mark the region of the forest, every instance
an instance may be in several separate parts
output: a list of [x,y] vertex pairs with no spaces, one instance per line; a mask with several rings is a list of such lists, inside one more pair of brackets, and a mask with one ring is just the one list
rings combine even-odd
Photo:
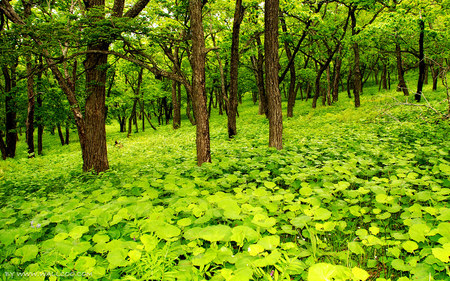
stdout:
[[1,0],[0,5],[0,184],[0,280],[229,280],[386,281],[445,281],[450,279],[450,94],[448,81],[450,66],[450,0],[293,0],[289,1],[225,0]]

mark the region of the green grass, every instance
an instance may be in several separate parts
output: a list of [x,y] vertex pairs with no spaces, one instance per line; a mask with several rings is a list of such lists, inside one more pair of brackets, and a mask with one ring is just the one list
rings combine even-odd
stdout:
[[[0,216],[0,271],[2,278],[8,280],[5,272],[48,272],[61,274],[49,280],[87,279],[81,276],[60,277],[72,273],[88,273],[91,279],[115,280],[325,280],[333,278],[337,280],[449,280],[450,228],[449,196],[450,192],[449,124],[422,107],[394,105],[393,98],[404,101],[404,97],[393,91],[378,92],[373,88],[364,91],[361,108],[355,109],[351,101],[342,93],[338,103],[329,107],[310,108],[310,102],[297,101],[294,118],[284,119],[284,149],[280,151],[268,148],[268,120],[257,114],[257,108],[246,96],[239,108],[238,135],[233,141],[227,139],[226,116],[219,116],[215,109],[211,118],[211,148],[213,163],[197,167],[195,156],[195,129],[184,119],[181,129],[173,130],[170,125],[135,133],[129,138],[118,132],[118,126],[114,122],[107,127],[110,170],[99,175],[81,172],[81,156],[74,132],[69,146],[60,147],[57,136],[45,135],[44,156],[27,160],[24,143],[20,142],[17,159],[0,162],[2,210]],[[445,94],[441,91],[436,93],[427,92],[427,97],[433,107],[445,111],[446,105],[442,101]],[[113,146],[116,139],[122,143],[121,147]]]

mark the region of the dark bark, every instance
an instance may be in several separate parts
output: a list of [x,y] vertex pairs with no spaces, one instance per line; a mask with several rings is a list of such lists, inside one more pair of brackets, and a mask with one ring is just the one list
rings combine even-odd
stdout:
[[[295,105],[296,95],[296,78],[295,61],[293,60],[293,56],[289,45],[287,41],[285,41],[284,44],[286,55],[288,60],[293,62],[290,65],[289,69],[290,75],[290,79],[288,96],[287,113],[287,117],[293,117],[293,109]],[[287,28],[285,20],[283,16],[281,16],[280,19],[281,26],[284,33],[287,33]]]
[[59,123],[57,126],[58,135],[62,146],[66,145],[65,144],[65,141],[61,126]]
[[5,110],[6,114],[5,123],[5,136],[6,148],[5,146],[6,153],[6,157],[13,158],[15,157],[16,150],[17,136],[17,123],[16,116],[17,118],[16,107],[15,94],[13,90],[16,86],[16,70],[17,64],[9,66],[11,67],[3,66],[2,68],[5,84]]
[[181,121],[181,113],[180,104],[178,103],[177,86],[178,83],[176,81],[172,81],[172,94],[173,114],[173,129],[177,129],[180,127]]
[[256,59],[253,55],[252,60],[253,65],[256,70],[256,75],[255,73],[257,85],[259,98],[259,105],[258,114],[261,115],[265,114],[268,119],[268,106],[267,95],[265,86],[264,69],[264,59],[263,48],[261,40],[259,34],[258,34],[256,38],[257,47],[258,51],[258,55]]
[[[327,73],[327,84],[326,99],[326,103],[329,105],[331,105],[331,79],[330,66],[328,66],[326,71]],[[325,104],[325,99],[324,97],[323,104]]]
[[234,18],[232,34],[231,56],[230,61],[230,94],[228,100],[228,116],[228,134],[229,138],[233,138],[237,133],[236,122],[237,106],[238,84],[238,78],[239,56],[239,40],[240,26],[244,16],[244,9],[242,5],[242,0],[236,0],[236,2]]
[[432,64],[430,67],[431,68],[432,78],[432,90],[435,91],[437,90],[438,79],[439,77],[439,68]]
[[2,157],[3,160],[6,160],[7,156],[6,145],[3,139],[3,133],[0,129],[0,150]]
[[[38,149],[38,155],[42,155],[43,147],[43,136],[44,128],[42,115],[43,113],[43,101],[42,96],[43,92],[42,81],[42,72],[38,72],[37,77],[37,96],[36,103],[37,101],[38,114],[36,114],[36,121],[35,119],[38,129],[38,145],[37,151]],[[40,67],[42,67],[42,58],[40,58],[39,61],[40,63]]]
[[[362,78],[360,66],[360,60],[359,45],[356,41],[352,43],[352,48],[354,56],[353,71],[353,89],[354,101],[355,107],[360,107],[360,94],[362,90]],[[352,36],[358,35],[358,31],[356,29],[356,16],[355,14],[356,10],[356,5],[350,8],[349,12],[351,20],[351,24]]]
[[269,130],[269,146],[274,147],[279,150],[283,147],[282,137],[283,129],[283,124],[281,106],[281,97],[278,80],[279,65],[278,50],[278,24],[279,0],[265,1],[265,15],[264,19],[265,23],[265,38],[264,42],[265,58],[266,85],[268,102]]
[[337,57],[335,61],[334,68],[334,74],[332,92],[332,100],[333,102],[337,102],[338,101],[339,89],[339,82],[341,78],[341,74],[342,59],[341,57],[342,47],[340,47]]
[[380,85],[379,89],[387,90],[388,86],[387,79],[387,67],[386,63],[383,63],[383,67],[380,81]]
[[353,79],[352,81],[353,73],[351,65],[349,68],[349,72],[347,78],[347,92],[348,98],[352,98],[351,91],[351,90],[353,86],[352,83],[353,85]]
[[403,67],[401,51],[400,44],[398,43],[396,43],[396,50],[397,68],[398,80],[399,82],[397,87],[397,91],[403,91],[404,95],[405,96],[409,96],[409,92],[405,81],[404,75],[404,71]]
[[191,125],[196,125],[196,121],[192,115],[191,113],[192,105],[192,101],[191,97],[189,93],[187,93],[187,100],[186,113],[186,117],[187,115],[189,122],[190,120]]
[[426,66],[424,56],[424,29],[425,27],[424,22],[422,18],[420,18],[419,23],[420,32],[419,35],[419,75],[417,87],[417,91],[415,94],[415,101],[420,102],[423,89],[423,86],[425,78],[425,70]]
[[197,163],[200,167],[204,162],[211,162],[209,125],[209,121],[206,103],[205,86],[205,69],[206,53],[202,17],[202,0],[189,0],[190,19],[192,38],[192,97],[194,113],[197,125],[196,126],[196,137],[197,159]]
[[26,64],[27,80],[27,90],[28,104],[27,108],[26,129],[26,139],[28,150],[28,157],[31,158],[35,157],[34,136],[34,125],[35,103],[35,95],[34,82],[33,67],[29,57],[29,60]]
[[69,122],[67,122],[66,127],[65,142],[66,145],[69,145],[70,141],[70,126]]

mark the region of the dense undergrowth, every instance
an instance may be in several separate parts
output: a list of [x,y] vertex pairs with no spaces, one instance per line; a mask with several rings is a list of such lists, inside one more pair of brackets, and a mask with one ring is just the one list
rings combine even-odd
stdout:
[[[450,230],[450,155],[449,121],[441,121],[424,107],[393,106],[392,96],[405,100],[395,92],[372,95],[368,92],[363,97],[362,108],[354,109],[350,101],[344,98],[334,106],[311,109],[309,103],[298,101],[294,118],[286,119],[284,125],[284,150],[278,151],[268,148],[268,122],[264,117],[256,115],[257,107],[246,101],[239,107],[238,136],[231,141],[227,139],[226,118],[213,111],[211,121],[211,143],[213,163],[197,167],[195,163],[195,129],[185,121],[181,129],[174,131],[168,126],[135,134],[127,139],[114,124],[108,127],[110,171],[99,175],[81,173],[81,159],[78,144],[74,143],[67,147],[57,147],[56,136],[46,136],[46,156],[29,159],[24,157],[1,162],[0,267],[1,278],[7,280],[22,272],[51,273],[49,277],[35,276],[29,280],[101,279],[106,280],[376,280],[449,280]],[[445,109],[445,104],[439,103],[444,96],[436,94],[428,100],[433,107]],[[122,146],[113,146],[117,139]]]

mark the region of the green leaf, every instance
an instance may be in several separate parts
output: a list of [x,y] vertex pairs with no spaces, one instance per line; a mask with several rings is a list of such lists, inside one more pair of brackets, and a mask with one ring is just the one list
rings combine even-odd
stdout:
[[64,240],[70,235],[67,233],[58,233],[58,234],[54,236],[53,240],[56,242],[59,242]]
[[426,240],[425,235],[428,234],[428,233],[430,229],[426,224],[415,224],[411,225],[408,232],[411,239],[417,242],[423,242]]
[[93,267],[96,265],[96,261],[94,258],[87,256],[82,256],[81,258],[80,256],[75,264],[75,269],[76,269],[81,272],[92,272]]
[[311,221],[311,217],[304,215],[302,215],[294,218],[290,221],[292,225],[293,225],[297,228],[301,228],[300,229],[304,228],[307,224],[307,223]]
[[130,250],[128,253],[129,258],[130,256],[130,261],[132,262],[136,262],[140,260],[141,258],[141,252],[138,250]]
[[164,223],[163,226],[160,227],[156,229],[155,234],[160,238],[166,240],[171,240],[171,238],[179,236],[181,232],[181,230],[177,227],[173,225],[166,223]]
[[258,244],[253,244],[248,247],[248,251],[251,256],[255,256],[264,251],[264,247]]
[[22,263],[24,263],[33,260],[37,255],[39,251],[39,248],[35,245],[26,245],[20,248],[15,251],[15,255],[20,256],[22,257],[21,262]]
[[115,248],[109,252],[107,256],[107,260],[109,263],[109,269],[113,269],[118,267],[122,267],[128,265],[128,261],[126,259],[127,255],[127,251],[125,249],[119,248]]
[[433,256],[445,263],[449,263],[450,261],[450,243],[445,243],[442,248],[433,248],[432,251]]
[[81,238],[83,234],[89,231],[89,227],[85,226],[76,226],[69,232],[69,236],[73,238],[73,239],[77,239]]
[[221,241],[229,241],[232,234],[231,229],[229,226],[223,225],[212,225],[214,226],[209,226],[203,229],[200,234],[202,239],[212,242]]
[[145,234],[141,236],[140,239],[144,246],[146,251],[150,253],[156,247],[159,242],[158,238],[152,235]]
[[357,267],[353,267],[352,270],[352,280],[355,281],[363,281],[367,280],[370,276],[366,271],[362,269]]
[[416,242],[412,241],[407,241],[403,243],[402,244],[402,248],[406,250],[407,252],[412,253],[416,250],[418,249],[418,244]]
[[332,213],[328,210],[324,208],[320,208],[314,211],[314,220],[328,220],[331,216]]
[[267,228],[271,227],[276,224],[276,219],[272,217],[268,217],[267,215],[263,214],[256,214],[252,220],[252,224],[253,223],[258,226],[265,228]]
[[349,242],[348,245],[348,249],[352,252],[358,255],[361,255],[365,253],[363,249],[358,242],[356,242],[352,241],[354,242]]
[[270,236],[266,236],[260,239],[257,243],[257,244],[261,246],[266,250],[273,250],[279,246],[280,242],[280,237],[277,235],[274,235]]

